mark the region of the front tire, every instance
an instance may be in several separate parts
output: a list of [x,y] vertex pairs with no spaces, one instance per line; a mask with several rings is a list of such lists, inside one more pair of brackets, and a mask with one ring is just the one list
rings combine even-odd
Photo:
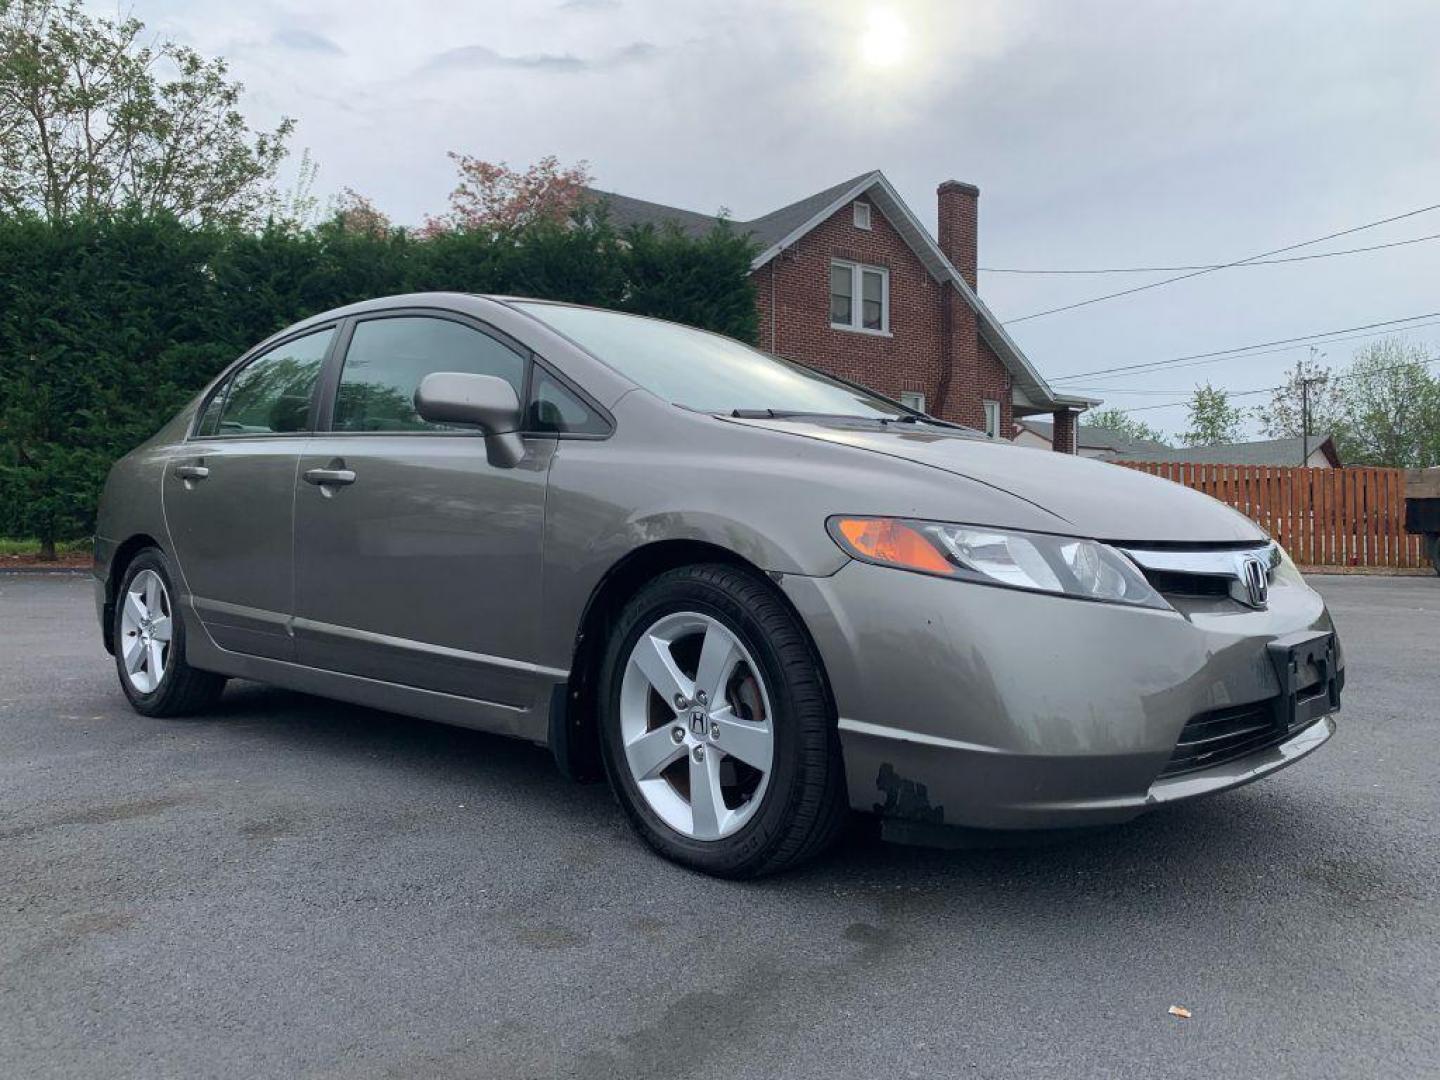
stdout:
[[202,711],[212,705],[220,694],[226,681],[223,676],[193,668],[186,662],[184,623],[173,601],[175,593],[167,560],[158,549],[148,548],[139,553],[127,567],[116,598],[114,618],[115,660],[121,686],[134,709],[143,715],[159,717],[182,716]]
[[720,563],[669,570],[641,589],[620,612],[607,643],[600,684],[601,743],[609,780],[636,831],[659,854],[708,874],[741,879],[776,872],[819,853],[838,836],[847,815],[843,771],[828,687],[804,628],[767,581],[748,571]]

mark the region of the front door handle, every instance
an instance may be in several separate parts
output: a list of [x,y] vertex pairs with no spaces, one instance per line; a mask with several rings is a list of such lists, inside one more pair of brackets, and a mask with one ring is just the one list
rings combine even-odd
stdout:
[[319,486],[340,486],[352,484],[356,479],[356,473],[352,470],[341,468],[314,468],[303,473],[303,479],[308,483]]
[[178,478],[188,482],[203,480],[208,477],[209,473],[208,467],[196,464],[175,466],[174,473]]

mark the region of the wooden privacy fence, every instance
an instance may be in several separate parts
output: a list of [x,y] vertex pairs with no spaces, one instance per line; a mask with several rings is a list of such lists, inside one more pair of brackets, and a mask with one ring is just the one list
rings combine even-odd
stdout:
[[1313,566],[1428,567],[1420,537],[1404,532],[1404,470],[1385,468],[1318,468],[1161,462],[1114,462],[1186,485],[1230,505],[1254,520],[1289,551],[1297,563]]

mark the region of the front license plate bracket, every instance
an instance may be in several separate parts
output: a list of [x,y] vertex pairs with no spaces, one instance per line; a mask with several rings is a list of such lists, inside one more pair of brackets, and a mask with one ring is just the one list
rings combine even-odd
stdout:
[[1280,692],[1276,700],[1276,727],[1282,734],[1295,730],[1339,709],[1342,680],[1336,661],[1336,646],[1333,632],[1301,632],[1280,637],[1269,643],[1267,649],[1280,686]]

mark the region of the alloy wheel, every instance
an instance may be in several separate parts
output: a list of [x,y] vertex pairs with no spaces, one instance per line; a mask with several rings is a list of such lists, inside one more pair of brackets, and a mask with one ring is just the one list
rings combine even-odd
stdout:
[[159,686],[164,676],[169,657],[172,632],[172,614],[169,595],[163,580],[155,571],[146,569],[135,575],[126,589],[121,612],[121,638],[120,643],[125,675],[132,687],[141,694],[152,694]]
[[750,820],[764,795],[774,764],[774,736],[770,698],[758,666],[734,632],[714,617],[696,612],[678,612],[660,618],[639,636],[627,661],[621,684],[619,718],[625,757],[632,778],[650,808],[673,830],[692,840],[718,840],[733,834]]

